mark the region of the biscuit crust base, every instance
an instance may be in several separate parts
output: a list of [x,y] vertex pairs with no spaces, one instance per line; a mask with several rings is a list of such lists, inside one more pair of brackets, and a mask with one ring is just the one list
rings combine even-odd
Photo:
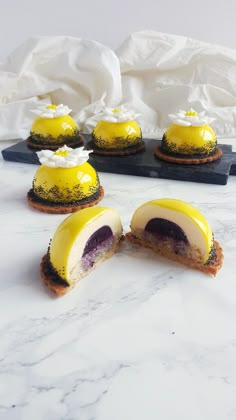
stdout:
[[145,150],[145,142],[142,140],[136,145],[128,147],[129,148],[117,149],[113,150],[98,148],[95,144],[93,140],[91,140],[88,144],[89,149],[92,149],[94,154],[108,156],[125,156],[135,154]]
[[216,255],[213,261],[206,265],[199,263],[185,256],[168,252],[168,250],[162,248],[161,244],[157,245],[140,239],[133,235],[131,231],[126,234],[126,239],[135,244],[137,244],[146,248],[150,248],[156,253],[173,261],[176,261],[182,264],[191,268],[199,270],[209,275],[215,276],[220,268],[222,267],[224,258],[223,251],[220,245],[217,241],[214,241],[214,246]]
[[50,143],[40,143],[34,142],[32,138],[30,137],[26,140],[27,146],[35,150],[50,150],[54,151],[61,147],[65,145],[69,147],[74,148],[80,147],[84,145],[84,140],[82,135],[81,134],[77,134],[75,139],[75,136],[71,141],[67,138],[64,142],[56,143],[56,142],[53,144],[49,142]]
[[52,272],[51,265],[49,262],[49,253],[45,254],[41,260],[40,269],[40,274],[43,281],[48,288],[59,297],[64,295],[71,291],[83,277],[85,277],[100,263],[112,257],[114,253],[116,253],[119,249],[120,245],[124,238],[123,234],[120,239],[114,243],[113,247],[94,263],[93,267],[82,274],[75,283],[67,286],[56,282],[54,273]]
[[43,201],[36,200],[33,198],[31,194],[30,195],[31,189],[27,194],[27,200],[29,205],[33,208],[37,210],[45,213],[54,214],[63,214],[72,213],[85,208],[90,207],[91,207],[97,204],[103,199],[104,195],[104,190],[102,186],[100,186],[99,189],[98,194],[95,199],[91,199],[91,202],[89,198],[88,199],[88,200],[80,204],[78,202],[75,204],[70,204],[66,205],[66,204],[63,205],[60,203],[52,205],[41,202]]
[[187,158],[172,156],[165,153],[161,150],[161,146],[157,146],[155,150],[154,151],[155,156],[160,159],[171,163],[182,164],[186,165],[199,164],[209,163],[218,160],[222,155],[222,150],[218,147],[217,146],[216,151],[213,155],[206,157],[200,158],[196,158],[190,157],[192,158],[185,157]]

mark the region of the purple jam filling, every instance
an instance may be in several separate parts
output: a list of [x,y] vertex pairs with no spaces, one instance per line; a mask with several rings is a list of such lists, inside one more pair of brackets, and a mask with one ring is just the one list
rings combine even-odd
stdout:
[[103,226],[91,235],[86,244],[84,250],[82,257],[82,266],[84,271],[86,271],[93,266],[95,261],[98,256],[100,256],[111,248],[113,244],[114,237],[112,231],[109,226]]
[[104,226],[100,228],[95,232],[91,235],[86,244],[84,250],[82,257],[83,257],[87,254],[92,251],[96,248],[103,242],[110,237],[114,236],[113,235],[112,231],[109,226]]
[[165,219],[159,218],[155,218],[150,220],[147,224],[145,228],[145,231],[151,233],[156,239],[161,240],[169,239],[170,238],[178,242],[184,243],[184,244],[188,245],[188,241],[186,236],[184,232],[177,224]]

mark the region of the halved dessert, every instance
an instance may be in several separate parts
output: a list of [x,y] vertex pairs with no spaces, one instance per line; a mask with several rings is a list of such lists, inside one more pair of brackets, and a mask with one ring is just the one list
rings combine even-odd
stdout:
[[188,112],[180,111],[176,114],[170,114],[169,117],[173,123],[165,132],[162,139],[161,145],[156,148],[155,153],[156,157],[169,162],[183,164],[196,164],[212,162],[218,159],[222,155],[222,151],[217,145],[217,140],[216,135],[212,127],[209,124],[215,119],[204,116],[205,112],[198,113],[191,108]]
[[39,160],[42,165],[38,168],[34,177],[32,188],[27,194],[28,202],[30,206],[40,211],[48,213],[67,213],[74,212],[83,208],[92,206],[96,204],[103,198],[104,194],[103,188],[100,184],[99,178],[95,169],[87,162],[90,152],[83,149],[83,147],[76,149],[72,149],[65,146],[54,152],[49,150],[37,152]]
[[115,209],[103,207],[95,207],[81,210],[67,217],[58,227],[50,243],[47,254],[43,258],[41,264],[41,276],[48,287],[59,296],[63,295],[72,289],[82,277],[86,276],[98,263],[112,256],[118,248],[119,244],[123,237],[122,233],[123,229],[119,215]]
[[57,105],[52,104],[43,106],[36,110],[31,111],[38,115],[31,128],[30,136],[27,140],[27,144],[32,148],[39,150],[47,149],[51,150],[55,150],[64,145],[72,147],[83,146],[83,138],[80,133],[76,122],[69,114],[72,110],[63,104]]
[[92,136],[92,140],[89,144],[92,148],[94,153],[103,155],[114,156],[119,156],[135,154],[145,149],[145,144],[142,138],[142,132],[140,127],[135,120],[138,115],[132,111],[128,110],[123,106],[115,109],[105,107],[98,115],[100,119],[93,130]]
[[223,262],[223,253],[222,249],[217,241],[215,241],[209,224],[203,215],[195,208],[189,204],[179,200],[166,198],[150,201],[144,204],[137,209],[134,214],[131,221],[131,231],[126,236],[130,241],[151,249],[161,255],[168,258],[179,262],[190,267],[197,269],[214,276],[221,267]]

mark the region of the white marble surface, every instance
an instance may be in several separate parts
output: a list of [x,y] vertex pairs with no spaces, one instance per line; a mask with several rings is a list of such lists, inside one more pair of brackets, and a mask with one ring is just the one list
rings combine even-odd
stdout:
[[224,266],[215,279],[155,256],[150,252],[125,246],[123,251],[101,265],[80,283],[75,290],[63,298],[54,298],[42,284],[39,274],[39,263],[57,226],[66,217],[61,215],[48,215],[34,211],[28,207],[25,196],[31,185],[36,166],[1,161],[0,190],[1,194],[0,359],[0,419],[11,420],[234,420],[236,415],[236,177],[230,177],[228,186],[219,186],[106,174],[99,174],[106,193],[102,205],[115,207],[120,213],[126,230],[135,207],[148,200],[165,196],[183,199],[198,207],[209,220],[216,237],[224,248],[225,260]]

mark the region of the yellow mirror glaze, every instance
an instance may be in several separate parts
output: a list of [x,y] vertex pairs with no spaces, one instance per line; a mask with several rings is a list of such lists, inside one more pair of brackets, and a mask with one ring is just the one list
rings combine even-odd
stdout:
[[205,255],[203,255],[204,264],[208,259],[212,249],[213,241],[213,237],[211,228],[208,222],[199,210],[193,207],[189,204],[183,201],[175,199],[163,198],[165,199],[159,199],[150,201],[140,206],[135,212],[132,219],[133,220],[141,209],[145,211],[145,207],[150,206],[156,206],[164,208],[182,214],[192,221],[196,226],[199,232],[204,239],[205,247]]
[[106,121],[99,121],[94,129],[93,133],[93,137],[95,145],[102,148],[113,149],[122,148],[137,144],[142,137],[141,129],[138,124],[134,121],[130,121],[122,122],[115,123]]
[[74,243],[78,236],[83,230],[87,226],[92,223],[99,217],[106,212],[112,210],[112,209],[104,207],[90,207],[76,212],[67,217],[58,227],[54,235],[50,245],[50,252],[49,250],[50,261],[56,271],[61,274],[64,273],[63,277],[69,282],[67,272],[67,266],[70,253]]
[[78,126],[75,120],[69,115],[64,116],[55,118],[44,118],[38,117],[34,122],[32,126],[31,131],[32,135],[38,135],[43,137],[47,137],[49,136],[56,141],[58,137],[69,136],[74,136],[78,129]]
[[197,127],[189,126],[183,126],[172,124],[165,133],[165,147],[167,147],[174,153],[191,154],[196,150],[202,151],[203,154],[207,154],[214,150],[217,141],[215,132],[210,126],[206,125],[201,126]]
[[97,174],[94,168],[88,163],[86,162],[79,166],[67,168],[58,167],[58,168],[49,167],[42,165],[39,167],[35,175],[33,183],[33,190],[36,195],[45,200],[57,203],[69,203],[74,201],[78,201],[91,196],[96,193],[99,187],[99,182]]

